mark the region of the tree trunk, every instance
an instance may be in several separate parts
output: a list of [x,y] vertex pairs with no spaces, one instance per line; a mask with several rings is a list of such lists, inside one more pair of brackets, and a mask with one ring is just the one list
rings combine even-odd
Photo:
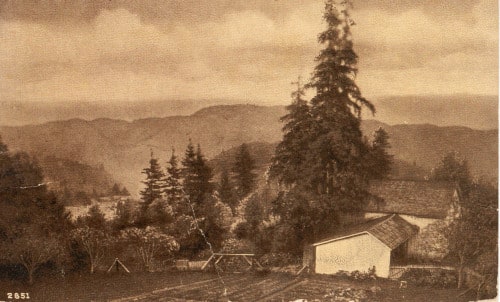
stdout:
[[30,268],[27,268],[28,274],[28,284],[31,285],[33,284],[33,273],[34,269]]
[[458,281],[457,288],[460,289],[462,288],[464,279],[463,273],[465,264],[465,258],[463,254],[461,253],[459,253],[459,258],[458,277]]
[[94,262],[91,258],[90,263],[90,273],[92,274],[94,273],[94,269],[95,265],[94,266]]
[[481,280],[478,285],[478,287],[476,293],[476,301],[479,301],[481,297],[481,291],[483,286],[486,282],[484,275],[481,279]]
[[463,265],[461,262],[460,265],[458,269],[458,283],[457,288],[460,289],[462,288],[463,284],[463,269],[464,271]]

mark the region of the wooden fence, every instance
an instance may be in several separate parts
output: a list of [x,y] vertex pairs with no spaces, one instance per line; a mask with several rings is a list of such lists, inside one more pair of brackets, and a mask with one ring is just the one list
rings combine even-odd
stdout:
[[421,269],[430,271],[437,270],[442,270],[455,271],[455,268],[450,266],[425,265],[408,265],[404,266],[391,266],[390,269],[389,275],[389,279],[397,279],[401,278],[404,273],[410,270],[415,269]]
[[239,257],[243,259],[247,262],[250,267],[254,264],[261,268],[263,267],[260,264],[255,258],[255,254],[239,254],[217,253],[213,253],[208,260],[199,261],[179,260],[175,260],[175,267],[179,270],[204,270],[212,261],[216,265],[225,257]]

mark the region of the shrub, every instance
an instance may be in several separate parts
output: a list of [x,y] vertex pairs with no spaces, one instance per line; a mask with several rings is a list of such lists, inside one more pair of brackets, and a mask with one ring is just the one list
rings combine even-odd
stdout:
[[453,271],[443,270],[410,269],[404,273],[401,278],[410,282],[418,286],[430,286],[438,288],[453,288],[457,286],[458,278],[457,273]]
[[352,280],[362,281],[367,280],[371,280],[376,279],[376,267],[371,267],[373,268],[369,268],[366,272],[362,272],[358,270],[352,271],[353,272],[342,271],[344,270],[338,271],[335,275],[335,276],[345,278]]
[[260,258],[259,261],[263,266],[272,267],[282,267],[290,265],[300,265],[301,263],[301,258],[292,254],[288,253],[267,253]]
[[133,228],[129,228],[122,231],[122,239],[133,247],[137,258],[141,260],[144,268],[148,271],[152,271],[154,261],[159,259],[164,260],[170,260],[173,253],[179,250],[179,245],[174,237],[168,235],[161,232],[158,228],[152,227],[146,227],[145,229]]

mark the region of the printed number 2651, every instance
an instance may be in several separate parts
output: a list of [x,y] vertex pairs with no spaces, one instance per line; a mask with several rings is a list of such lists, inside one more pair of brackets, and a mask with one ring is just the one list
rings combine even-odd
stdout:
[[29,293],[7,293],[7,298],[10,299],[17,299],[15,300],[22,299],[30,299]]

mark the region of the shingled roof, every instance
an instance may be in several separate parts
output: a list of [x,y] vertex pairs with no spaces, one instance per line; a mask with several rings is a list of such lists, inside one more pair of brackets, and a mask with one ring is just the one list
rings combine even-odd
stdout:
[[388,215],[379,218],[373,219],[361,224],[349,227],[339,232],[334,237],[326,238],[312,245],[315,246],[324,244],[335,241],[344,239],[365,233],[370,234],[375,237],[392,250],[409,239],[410,237],[418,232],[418,227],[411,224],[396,214]]
[[453,198],[455,191],[455,187],[452,183],[446,182],[415,181],[395,180],[384,180],[382,181],[375,181],[370,184],[370,193],[378,197],[371,200],[365,210],[368,212],[404,214],[428,218],[445,218],[453,202]]

